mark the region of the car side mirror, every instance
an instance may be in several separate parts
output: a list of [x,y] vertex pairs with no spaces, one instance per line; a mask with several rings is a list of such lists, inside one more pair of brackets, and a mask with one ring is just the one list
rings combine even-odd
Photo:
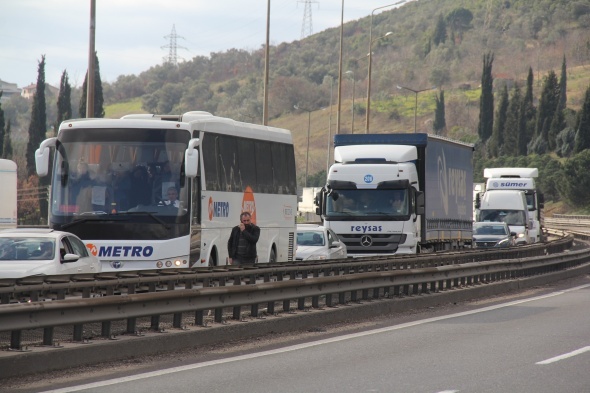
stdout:
[[339,241],[336,241],[332,242],[332,243],[329,248],[337,248],[341,246],[341,242]]
[[65,254],[61,261],[63,263],[69,263],[78,261],[80,258],[81,257],[76,254],[69,253]]

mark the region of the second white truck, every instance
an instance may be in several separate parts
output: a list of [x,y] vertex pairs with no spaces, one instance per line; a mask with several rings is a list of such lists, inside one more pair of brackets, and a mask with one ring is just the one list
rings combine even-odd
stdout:
[[530,221],[530,226],[528,230],[531,243],[541,242],[544,240],[543,233],[543,224],[541,211],[542,211],[544,199],[542,194],[536,189],[535,179],[539,176],[537,168],[519,168],[503,167],[499,168],[484,168],[484,177],[487,178],[486,187],[486,193],[498,190],[521,190],[525,195]]

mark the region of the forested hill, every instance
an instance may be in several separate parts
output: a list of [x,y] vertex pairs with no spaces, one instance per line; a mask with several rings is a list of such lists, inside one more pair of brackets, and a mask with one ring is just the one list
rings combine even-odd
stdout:
[[[523,80],[531,66],[539,80],[547,70],[559,70],[564,54],[569,68],[586,64],[590,58],[590,0],[418,0],[392,10],[376,14],[373,19],[372,35],[374,39],[391,32],[390,36],[373,41],[372,100],[383,102],[371,107],[372,111],[384,113],[390,118],[400,115],[399,110],[387,104],[387,100],[405,93],[396,89],[396,85],[408,86],[416,90],[434,86],[448,91],[455,88],[474,89],[480,85],[483,55],[491,51],[495,57],[493,73],[496,80]],[[144,111],[163,114],[199,109],[238,119],[261,119],[262,113],[264,50],[262,46],[259,50],[251,51],[236,49],[194,58],[177,66],[157,65],[139,75],[121,76],[105,90],[106,104],[141,97]],[[332,28],[301,40],[272,46],[270,53],[270,121],[292,112],[295,104],[312,109],[328,107],[330,100],[330,76],[337,83],[339,56],[340,28]],[[352,71],[344,75],[342,97],[351,100],[352,74],[355,79],[357,112],[362,116],[366,97],[367,67],[366,55],[369,51],[369,16],[344,24],[343,71]],[[473,127],[473,113],[467,114],[464,103],[447,114],[447,126]],[[583,94],[583,87],[569,95],[570,105],[579,107]],[[343,131],[350,128],[350,120]]]

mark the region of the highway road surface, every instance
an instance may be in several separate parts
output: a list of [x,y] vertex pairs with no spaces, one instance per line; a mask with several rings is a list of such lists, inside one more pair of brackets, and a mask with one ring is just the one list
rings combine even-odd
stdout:
[[377,323],[323,335],[319,340],[309,336],[281,344],[240,346],[193,359],[186,358],[176,363],[151,364],[149,369],[121,372],[116,378],[111,374],[89,373],[87,377],[40,382],[10,387],[10,391],[93,392],[254,392],[331,392],[444,393],[457,392],[584,393],[590,391],[590,277],[582,278],[523,293],[511,298],[499,298],[456,306],[451,305],[444,310],[426,311],[381,320]]

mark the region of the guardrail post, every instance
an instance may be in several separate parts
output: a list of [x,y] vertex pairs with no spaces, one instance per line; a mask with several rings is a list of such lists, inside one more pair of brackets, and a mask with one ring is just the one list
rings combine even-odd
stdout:
[[259,316],[259,305],[256,303],[251,305],[251,317],[256,318]]
[[332,296],[331,292],[330,294],[325,294],[325,303],[327,307],[333,307]]
[[202,310],[197,310],[195,313],[195,325],[198,326],[204,326],[204,311]]
[[[320,308],[319,303],[319,296],[315,295],[317,296],[312,296],[312,307],[318,309]],[[317,270],[313,270],[313,277],[315,277],[315,278],[319,277],[319,271]]]
[[[302,298],[298,298],[298,310],[304,310],[305,308],[305,297],[300,297]],[[302,279],[306,279],[308,276],[308,272],[309,271],[306,270],[302,271],[301,276]]]
[[81,324],[77,324],[73,326],[73,340],[79,342],[83,341],[83,325]]
[[173,316],[173,327],[176,328],[181,329],[182,327],[182,313],[174,313]]
[[380,288],[374,288],[373,291],[373,299],[378,299],[379,297],[380,292]]
[[22,331],[20,330],[14,330],[16,331],[11,331],[11,334],[10,349],[15,350],[20,350],[22,346]]
[[43,345],[46,346],[53,346],[54,331],[54,327],[45,327],[43,330]]
[[[275,302],[273,301],[269,301],[267,304],[267,313],[271,315],[274,315],[275,311]],[[270,282],[270,273],[265,273],[264,276],[264,282],[266,283]]]
[[404,286],[403,284],[403,293],[405,296],[409,296],[410,294],[410,286],[409,284],[405,284]]
[[109,338],[111,337],[112,329],[112,322],[110,321],[103,321],[101,324],[101,336],[104,337]]
[[[219,307],[220,308],[215,308],[214,313],[214,321],[217,323],[222,323],[223,321],[223,308]],[[219,286],[221,287],[226,285],[226,281],[224,277],[220,277],[219,280]]]

